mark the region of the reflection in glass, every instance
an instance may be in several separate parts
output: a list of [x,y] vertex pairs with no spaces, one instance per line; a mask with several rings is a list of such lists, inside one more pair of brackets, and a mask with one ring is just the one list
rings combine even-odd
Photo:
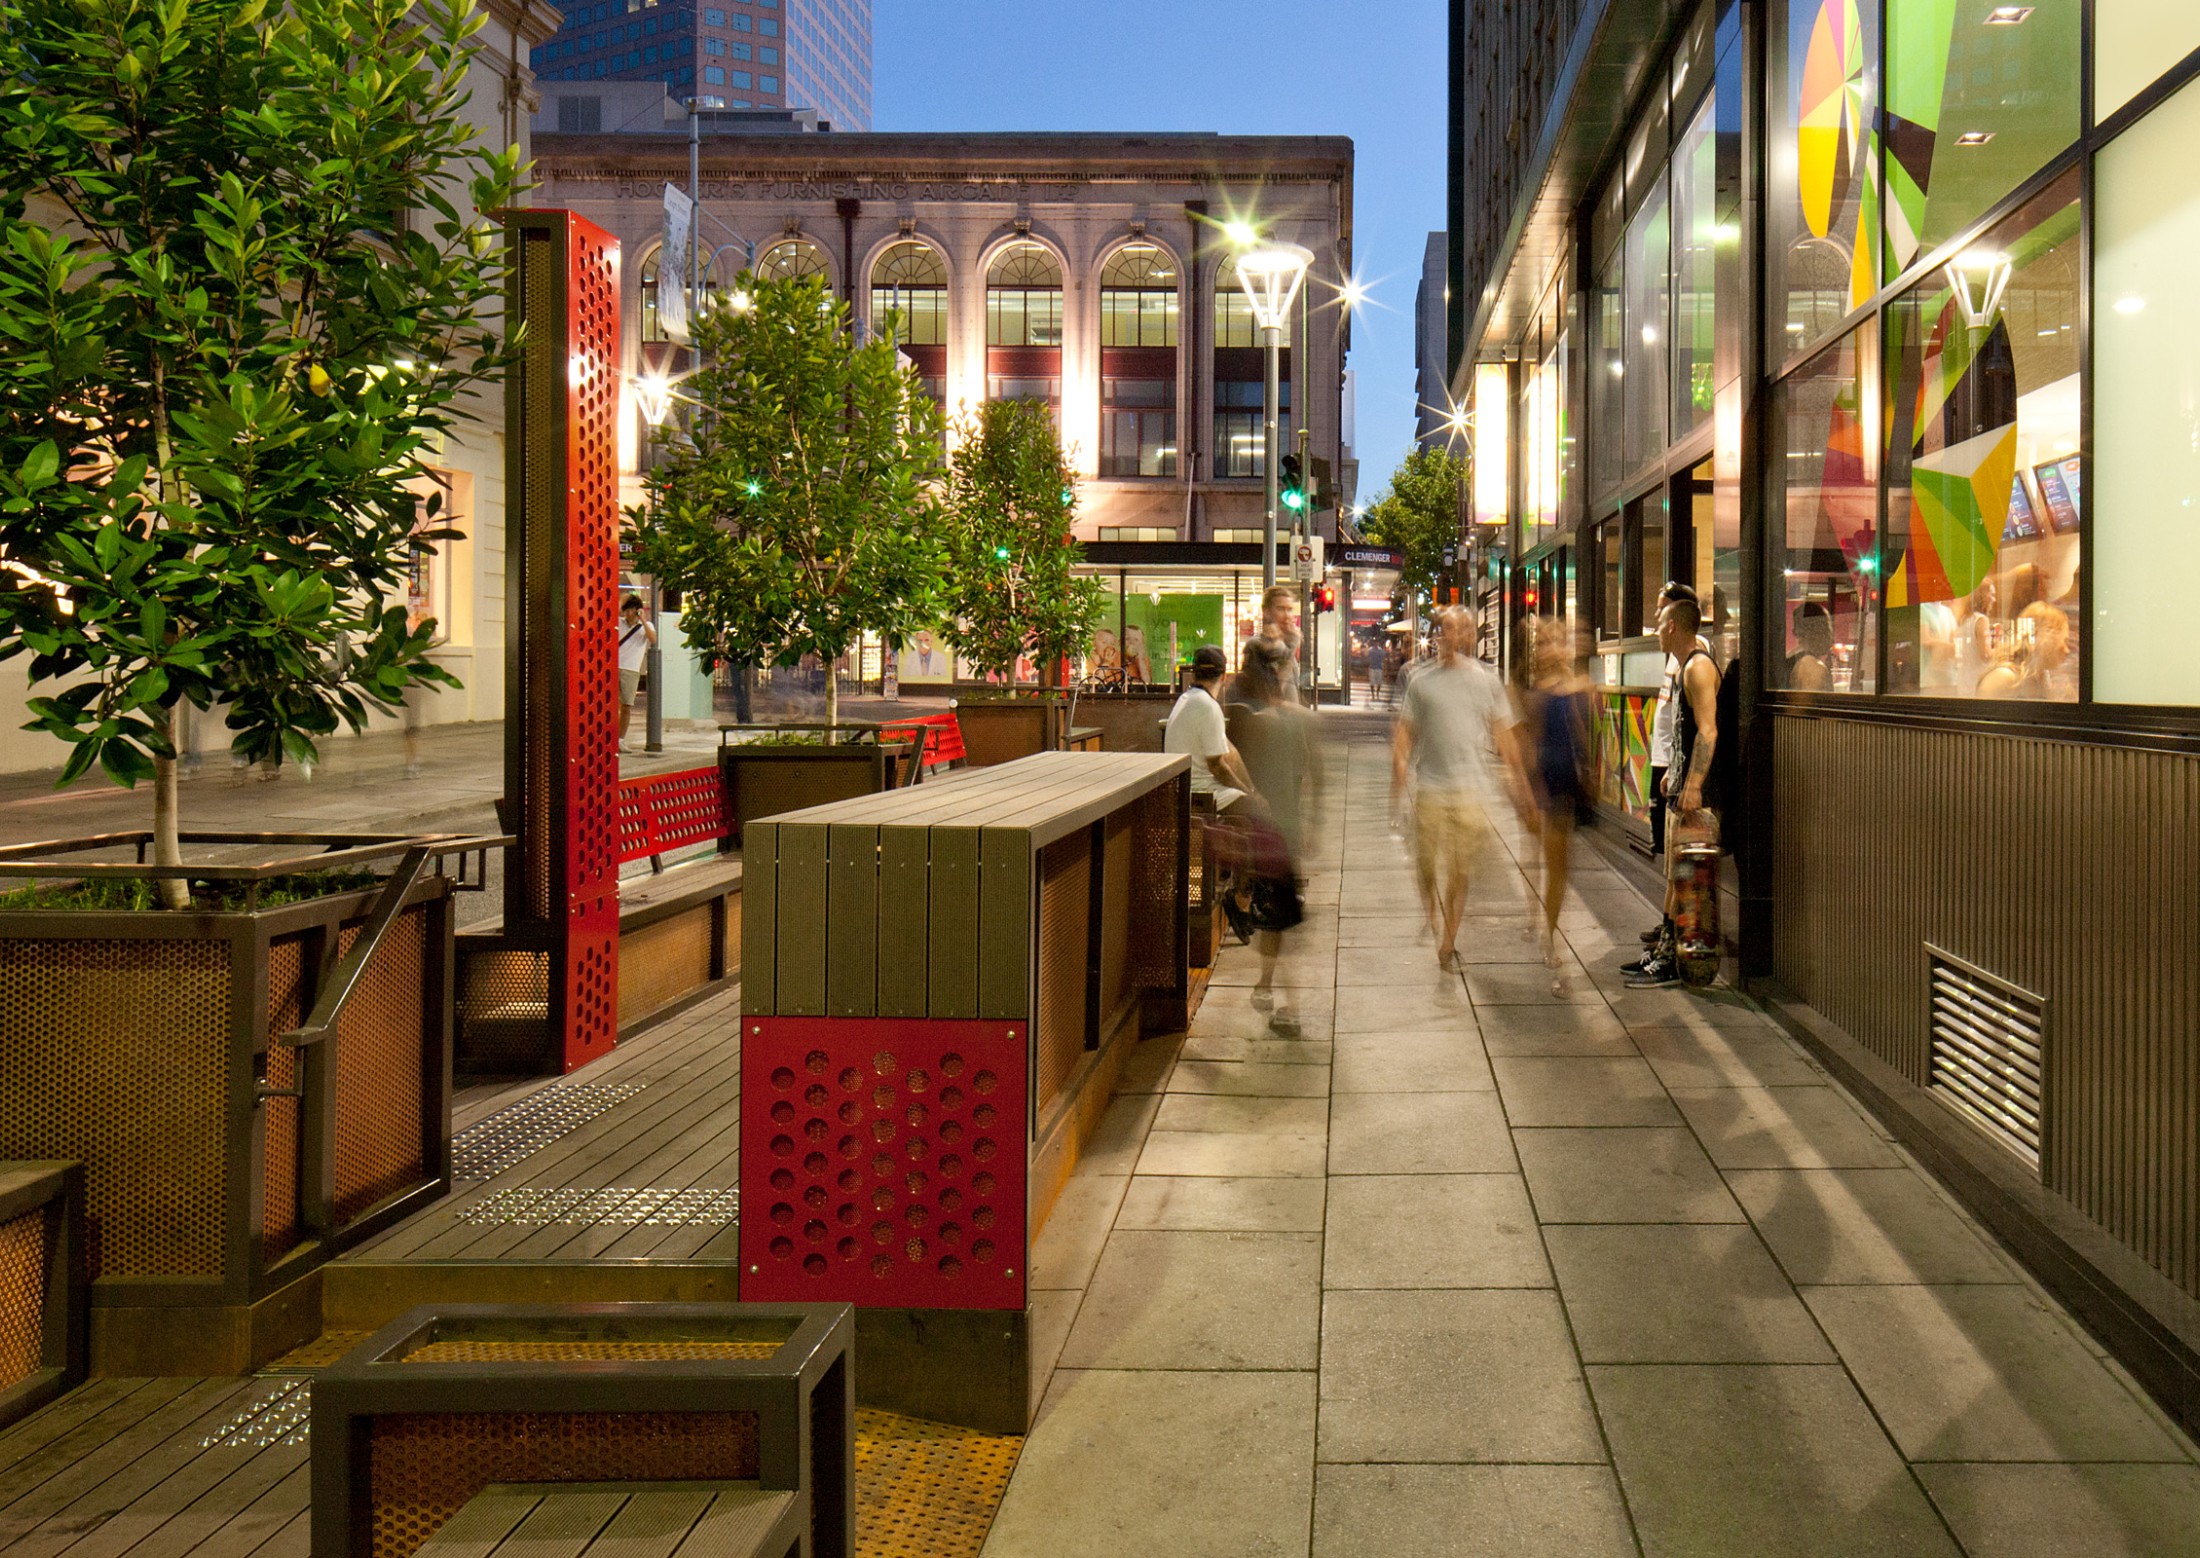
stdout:
[[1718,195],[1714,104],[1707,99],[1677,144],[1672,169],[1674,254],[1673,335],[1672,346],[1673,436],[1677,439],[1709,419],[1714,400],[1714,346],[1716,210]]
[[1877,291],[1880,217],[1877,190],[1878,141],[1875,121],[1879,5],[1861,0],[1774,0],[1769,9],[1768,55],[1773,79],[1768,151],[1767,264],[1769,355],[1777,363],[1814,344]]
[[1876,438],[1867,436],[1862,331],[1853,331],[1781,383],[1774,427],[1779,464],[1773,475],[1775,524],[1784,523],[1785,547],[1777,595],[1782,648],[1767,677],[1771,685],[1805,691],[1871,691],[1876,681],[1870,625],[1877,603]]
[[2073,702],[2078,695],[2079,500],[2079,212],[2074,174],[1935,272],[1888,310],[1886,456],[1888,483],[1888,691],[1947,697],[2007,697]]
[[1621,412],[1625,365],[1621,346],[1624,328],[1621,256],[1614,253],[1588,302],[1590,341],[1586,388],[1588,435],[1591,453],[1591,488],[1594,493],[1605,493],[1622,479]]
[[1626,365],[1623,381],[1623,465],[1628,472],[1663,451],[1666,440],[1670,264],[1669,205],[1662,180],[1630,223],[1625,244],[1626,319],[1622,344]]
[[1995,0],[1934,0],[1892,5],[1888,11],[1886,117],[1887,239],[1892,275],[1961,231],[2074,140],[2079,130],[2081,10],[2076,4],[2042,3],[2016,8]]

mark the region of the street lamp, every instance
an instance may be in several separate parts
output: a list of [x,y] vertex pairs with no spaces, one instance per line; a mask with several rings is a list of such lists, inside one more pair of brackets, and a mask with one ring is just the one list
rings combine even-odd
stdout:
[[1279,355],[1282,332],[1314,254],[1299,244],[1270,241],[1237,256],[1237,275],[1250,301],[1265,351],[1265,544],[1263,562],[1263,588],[1275,584],[1275,552],[1278,503],[1278,473]]

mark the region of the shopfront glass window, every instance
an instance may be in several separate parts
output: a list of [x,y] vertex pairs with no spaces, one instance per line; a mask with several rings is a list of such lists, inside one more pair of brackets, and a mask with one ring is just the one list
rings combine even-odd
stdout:
[[1802,691],[1869,692],[1877,682],[1872,625],[1878,598],[1876,438],[1868,436],[1871,407],[1866,391],[1866,331],[1852,331],[1781,382],[1774,425],[1774,500],[1771,511],[1780,568],[1776,589],[1778,651],[1767,678],[1770,685]]
[[1877,190],[1878,5],[1871,0],[1770,0],[1768,55],[1771,76],[1766,231],[1768,355],[1776,363],[1814,345],[1877,291],[1880,223]]
[[1621,433],[1625,363],[1623,349],[1625,313],[1622,291],[1622,257],[1614,252],[1588,301],[1590,342],[1586,379],[1587,437],[1590,449],[1591,487],[1595,493],[1609,492],[1624,476]]
[[2075,175],[2052,187],[1891,305],[1886,317],[1887,691],[1930,696],[2075,701],[2079,693],[2080,558],[2080,286],[2078,189]]
[[939,253],[923,241],[909,240],[892,245],[878,258],[872,273],[871,314],[874,331],[884,334],[889,315],[897,317],[893,335],[897,345],[942,346],[946,345],[947,273]]
[[1688,125],[1676,147],[1672,169],[1674,269],[1672,373],[1674,438],[1681,438],[1710,418],[1714,402],[1715,294],[1719,194],[1714,104],[1707,99]]
[[1132,243],[1116,251],[1101,269],[1101,346],[1175,348],[1178,335],[1178,293],[1174,260],[1151,243]]
[[1888,7],[1886,99],[1886,231],[1891,276],[1959,233],[2072,142],[2079,131],[2081,7],[2066,0],[2010,5],[1998,0],[1911,0]]
[[2115,112],[2169,69],[2200,48],[2200,7],[2187,0],[2093,0],[2095,93],[2094,114],[2096,123]]
[[1629,506],[1629,600],[1626,629],[1630,635],[1650,634],[1656,631],[1656,600],[1667,578],[1667,510],[1663,490],[1633,501]]
[[1662,180],[1630,223],[1625,244],[1626,315],[1622,345],[1625,358],[1623,381],[1623,462],[1629,472],[1663,451],[1666,445],[1669,349],[1670,233],[1668,200]]
[[1598,554],[1598,635],[1600,639],[1617,639],[1622,633],[1621,621],[1625,601],[1624,578],[1624,534],[1622,520],[1616,515],[1601,524],[1596,531]]
[[2089,522],[2094,580],[2091,693],[2097,702],[2200,706],[2200,652],[2195,649],[2195,575],[2200,569],[2200,313],[2194,270],[2200,234],[2200,83],[2188,85],[2107,146],[2095,164],[2091,332],[2094,370]]
[[1062,336],[1062,269],[1052,251],[1034,242],[1011,243],[996,257],[989,268],[987,296],[988,346],[1059,348]]
[[803,238],[789,238],[768,247],[759,254],[755,266],[756,275],[765,280],[786,280],[827,277],[828,267],[825,252],[819,244]]

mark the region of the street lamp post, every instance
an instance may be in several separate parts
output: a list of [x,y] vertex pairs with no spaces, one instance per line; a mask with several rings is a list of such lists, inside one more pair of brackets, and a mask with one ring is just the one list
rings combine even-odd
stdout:
[[1239,279],[1249,298],[1265,351],[1265,419],[1264,452],[1265,497],[1263,589],[1276,583],[1275,554],[1279,500],[1279,455],[1278,440],[1280,349],[1282,333],[1313,254],[1301,245],[1270,241],[1239,255],[1237,265]]

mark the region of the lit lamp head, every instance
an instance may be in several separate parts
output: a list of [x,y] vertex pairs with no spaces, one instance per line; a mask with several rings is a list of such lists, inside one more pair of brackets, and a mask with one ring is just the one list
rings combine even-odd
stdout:
[[1299,244],[1270,241],[1237,256],[1237,276],[1250,300],[1256,323],[1263,330],[1283,329],[1314,254]]
[[686,111],[691,115],[703,112],[722,111],[726,106],[726,99],[712,95],[689,97],[685,102]]
[[651,373],[637,377],[632,381],[635,400],[646,422],[652,426],[662,426],[669,412],[672,398],[671,384],[668,378],[662,374]]

